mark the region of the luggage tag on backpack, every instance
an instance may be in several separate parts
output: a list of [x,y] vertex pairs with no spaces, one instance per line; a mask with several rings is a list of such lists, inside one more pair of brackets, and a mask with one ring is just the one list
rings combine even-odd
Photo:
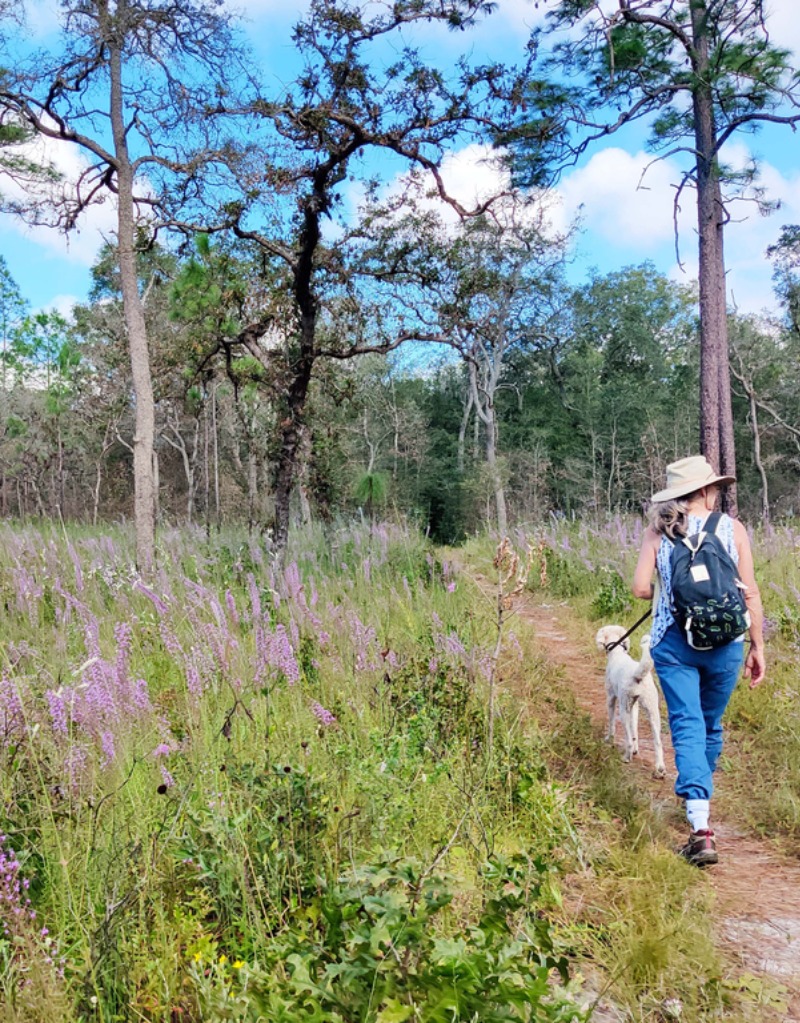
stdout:
[[710,582],[710,576],[707,567],[701,564],[702,565],[695,565],[690,568],[690,572],[693,580],[695,583]]

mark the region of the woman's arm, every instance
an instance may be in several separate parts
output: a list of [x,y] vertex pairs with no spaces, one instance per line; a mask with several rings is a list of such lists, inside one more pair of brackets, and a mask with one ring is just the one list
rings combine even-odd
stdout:
[[740,521],[734,519],[734,540],[739,557],[738,567],[740,578],[746,587],[745,598],[751,621],[749,632],[751,643],[750,650],[745,663],[745,677],[750,679],[751,689],[758,685],[765,679],[766,671],[763,637],[763,608],[759,589],[756,581],[751,547],[746,529]]
[[647,600],[652,600],[654,593],[653,577],[656,567],[656,559],[661,537],[652,527],[648,527],[644,534],[640,553],[634,574],[632,586],[632,592],[635,597]]

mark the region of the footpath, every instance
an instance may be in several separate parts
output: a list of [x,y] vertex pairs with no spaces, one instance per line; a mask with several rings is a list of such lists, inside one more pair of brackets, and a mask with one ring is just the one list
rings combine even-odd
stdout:
[[[717,940],[726,955],[742,972],[784,987],[789,992],[787,1021],[800,1021],[800,863],[777,852],[770,844],[747,832],[735,819],[714,817],[721,863],[703,872],[703,881],[714,890]],[[544,657],[561,669],[579,704],[599,727],[605,727],[606,711],[603,657],[576,637],[574,614],[567,604],[536,602],[530,594],[515,607],[515,618],[528,624]],[[668,777],[662,782],[652,780],[653,748],[646,719],[640,723],[640,754],[632,766],[654,802],[673,799],[674,761],[667,733],[663,735]],[[675,831],[676,847],[684,837],[683,831]],[[759,1007],[754,1006],[753,1020],[758,1020]],[[721,790],[725,784],[724,775],[717,781]],[[618,743],[622,739],[618,724]],[[662,718],[666,715],[662,700]]]

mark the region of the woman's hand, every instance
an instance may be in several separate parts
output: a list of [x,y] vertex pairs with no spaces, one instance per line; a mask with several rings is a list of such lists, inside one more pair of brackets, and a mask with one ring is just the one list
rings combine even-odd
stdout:
[[763,649],[752,645],[745,662],[744,671],[744,676],[749,679],[749,684],[751,689],[757,687],[764,679],[766,675],[766,664]]

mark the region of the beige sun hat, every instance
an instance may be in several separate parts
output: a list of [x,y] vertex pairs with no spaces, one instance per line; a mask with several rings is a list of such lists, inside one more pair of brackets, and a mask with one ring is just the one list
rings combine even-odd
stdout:
[[729,475],[721,476],[716,473],[706,458],[698,455],[684,458],[667,465],[667,487],[651,496],[652,502],[659,503],[684,497],[701,489],[713,485],[724,486],[735,482],[735,477]]

